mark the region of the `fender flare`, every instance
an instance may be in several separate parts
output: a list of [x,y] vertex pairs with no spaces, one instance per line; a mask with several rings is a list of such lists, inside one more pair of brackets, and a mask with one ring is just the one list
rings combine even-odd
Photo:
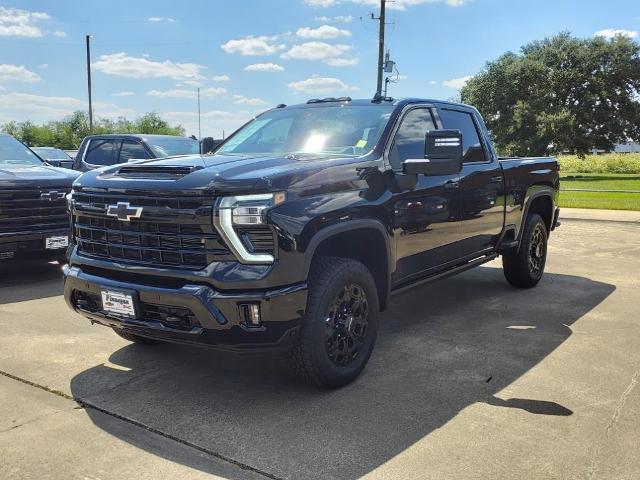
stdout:
[[324,241],[342,233],[356,230],[369,229],[373,229],[379,232],[383,239],[385,245],[387,257],[387,269],[385,281],[385,288],[380,292],[381,296],[380,301],[381,311],[385,310],[390,295],[391,287],[391,275],[395,268],[395,256],[391,246],[390,237],[389,233],[381,221],[373,219],[357,219],[329,225],[321,229],[314,235],[305,251],[303,274],[305,278],[308,278],[309,273],[314,256],[317,249]]
[[554,197],[555,193],[552,187],[546,186],[544,188],[539,190],[531,194],[528,194],[525,198],[522,211],[522,215],[518,227],[517,235],[518,243],[518,248],[519,248],[521,239],[524,229],[524,224],[528,215],[530,207],[534,200],[538,198],[545,197],[549,197],[551,202],[552,212],[552,217],[554,213],[555,207]]

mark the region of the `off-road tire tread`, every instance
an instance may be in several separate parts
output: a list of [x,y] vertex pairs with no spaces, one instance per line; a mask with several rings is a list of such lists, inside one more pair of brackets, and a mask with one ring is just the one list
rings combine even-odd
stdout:
[[541,224],[548,239],[548,234],[545,223],[538,213],[532,213],[527,216],[519,249],[504,254],[502,259],[503,265],[503,272],[506,279],[513,286],[524,289],[536,286],[542,276],[539,278],[533,278],[529,272],[528,259],[529,244],[532,232],[538,223]]
[[[354,269],[369,279],[373,283],[373,278],[365,265],[354,259],[326,256],[314,261],[309,274],[309,292],[306,312],[314,312],[319,308],[318,304],[322,301],[322,295],[334,277],[342,270]],[[312,339],[303,323],[293,346],[288,354],[288,362],[297,378],[302,382],[324,388],[330,388],[341,385],[329,384],[318,376],[313,366],[311,346]],[[378,298],[368,300],[372,308],[378,308]]]

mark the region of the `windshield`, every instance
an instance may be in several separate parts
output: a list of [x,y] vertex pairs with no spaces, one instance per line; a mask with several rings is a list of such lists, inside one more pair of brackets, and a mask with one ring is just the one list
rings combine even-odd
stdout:
[[42,165],[42,161],[30,150],[17,140],[10,136],[0,136],[0,165]]
[[269,111],[261,115],[234,134],[216,153],[223,154],[275,154],[279,155],[299,153],[350,156],[360,156],[370,151],[378,140],[390,116],[393,106],[386,104],[375,104],[363,106],[335,105],[318,107],[283,109]]
[[192,139],[180,137],[173,138],[155,138],[147,139],[148,144],[157,157],[166,157],[175,155],[198,154],[199,152],[199,142]]
[[60,149],[47,147],[33,147],[32,150],[42,157],[49,160],[71,160],[70,156]]

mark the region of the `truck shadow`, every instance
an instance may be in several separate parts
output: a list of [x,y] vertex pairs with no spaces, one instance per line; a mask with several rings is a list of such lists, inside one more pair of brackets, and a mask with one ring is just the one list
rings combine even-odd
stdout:
[[[153,347],[127,346],[111,354],[110,364],[98,365],[77,375],[70,382],[74,397],[187,443],[279,477],[298,478],[356,478],[374,470],[455,417],[461,410],[480,401],[498,408],[517,408],[534,415],[571,416],[571,405],[561,405],[545,398],[499,398],[496,394],[533,368],[571,335],[571,325],[607,298],[616,288],[612,285],[570,275],[546,274],[538,288],[526,291],[512,289],[503,279],[501,269],[482,267],[442,282],[410,291],[394,298],[384,317],[378,343],[368,366],[360,380],[337,391],[320,391],[296,383],[281,359],[269,357],[233,357],[215,352],[172,345]],[[195,453],[193,461],[159,448],[142,436],[124,434],[90,407],[86,411],[96,425],[123,440],[163,458],[218,475],[213,462],[208,467]]]
[[63,287],[61,266],[55,262],[48,263],[44,260],[34,260],[32,261],[3,261],[0,265],[0,305],[9,303],[26,301],[62,295]]

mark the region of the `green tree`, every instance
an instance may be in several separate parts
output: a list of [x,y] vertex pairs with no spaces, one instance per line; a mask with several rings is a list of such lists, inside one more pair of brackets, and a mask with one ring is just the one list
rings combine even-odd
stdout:
[[568,32],[554,37],[528,44],[518,54],[510,52],[487,64],[483,70],[466,84],[461,91],[462,102],[476,106],[484,116],[499,152],[512,155],[538,155],[567,151],[582,156],[594,148],[608,150],[617,143],[640,139],[640,45],[621,35],[610,40],[600,37],[584,39],[573,38]]
[[[13,136],[30,146],[53,146],[65,149],[74,149],[78,148],[83,138],[90,134],[88,115],[85,111],[77,111],[59,121],[51,121],[38,126],[30,121],[18,122],[9,122],[0,126],[0,130]],[[104,118],[95,118],[93,134],[129,133],[162,134],[184,136],[185,132],[181,125],[171,126],[156,113],[151,112],[133,121],[120,117],[115,120]]]

